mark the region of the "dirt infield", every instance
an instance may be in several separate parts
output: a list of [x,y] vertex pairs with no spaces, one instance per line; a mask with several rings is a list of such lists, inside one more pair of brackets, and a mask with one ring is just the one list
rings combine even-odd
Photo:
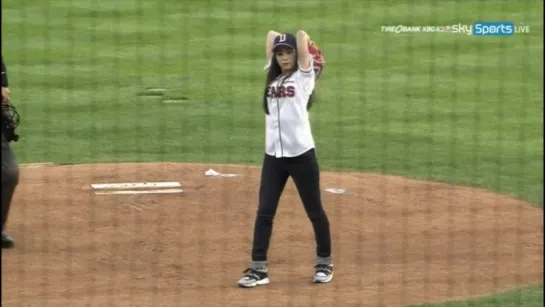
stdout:
[[[336,271],[333,283],[326,285],[312,285],[311,281],[315,247],[312,230],[292,182],[288,182],[276,217],[270,251],[270,285],[254,289],[238,289],[236,283],[249,260],[260,172],[260,168],[203,164],[129,164],[22,167],[21,180],[7,228],[17,241],[15,250],[2,250],[2,306],[383,306],[394,307],[414,303],[440,301],[476,296],[542,281],[543,265],[543,211],[521,201],[480,190],[379,175],[354,173],[322,173],[323,198],[332,228]],[[96,195],[90,185],[94,183],[149,182],[156,181],[181,182],[182,194]],[[203,174],[211,168],[219,172],[239,174],[235,177],[208,177]],[[344,188],[345,194],[326,193],[326,188]]]

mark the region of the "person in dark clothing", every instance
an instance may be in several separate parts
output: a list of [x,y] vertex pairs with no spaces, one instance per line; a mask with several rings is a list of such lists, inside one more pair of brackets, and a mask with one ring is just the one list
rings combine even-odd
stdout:
[[1,78],[2,86],[2,121],[1,146],[2,172],[1,177],[2,189],[1,193],[2,205],[2,248],[13,248],[15,243],[14,239],[9,235],[5,231],[6,224],[8,217],[11,204],[19,179],[19,168],[13,151],[10,145],[11,140],[4,123],[6,119],[4,115],[4,106],[9,103],[9,92],[7,70],[2,56]]
[[2,56],[1,74],[2,90],[1,94],[2,96],[2,102],[6,102],[9,101],[9,92],[8,83],[7,70]]
[[265,87],[263,93],[263,107],[265,115],[265,150],[259,189],[257,212],[254,224],[254,235],[251,252],[251,263],[238,283],[239,287],[248,288],[270,284],[269,274],[268,255],[274,221],[281,196],[290,176],[294,182],[307,215],[313,227],[315,243],[316,243],[314,272],[312,280],[315,283],[331,283],[334,273],[329,219],[322,203],[320,188],[320,170],[309,118],[309,109],[312,104],[317,75],[321,69],[315,69],[319,65],[311,52],[315,45],[305,31],[301,30],[296,34],[271,31],[267,34],[266,49],[267,64],[265,68],[267,72]]

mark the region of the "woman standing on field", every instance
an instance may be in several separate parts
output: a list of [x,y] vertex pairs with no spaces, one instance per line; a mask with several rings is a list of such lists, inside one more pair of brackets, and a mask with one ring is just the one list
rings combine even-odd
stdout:
[[273,222],[281,195],[289,176],[293,179],[307,214],[313,226],[317,246],[313,282],[318,283],[327,283],[332,280],[333,274],[330,228],[327,215],[323,208],[321,199],[319,169],[309,118],[309,110],[314,102],[313,96],[316,78],[320,75],[323,67],[323,58],[320,51],[310,39],[305,31],[299,30],[297,34],[269,32],[266,44],[266,55],[268,63],[265,68],[267,74],[263,100],[263,106],[266,116],[266,142],[259,194],[259,203],[254,228],[254,237],[251,257],[252,263],[238,283],[240,287],[248,288],[269,283],[267,257]]

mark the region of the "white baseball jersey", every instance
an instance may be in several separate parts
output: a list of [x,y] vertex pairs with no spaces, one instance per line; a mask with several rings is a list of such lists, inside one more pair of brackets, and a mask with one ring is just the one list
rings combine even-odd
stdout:
[[[278,158],[285,157],[293,157],[298,156],[315,147],[309,119],[309,114],[307,110],[307,105],[310,95],[314,89],[315,85],[315,73],[312,66],[312,58],[311,61],[311,66],[308,71],[297,70],[289,78],[279,77],[269,85],[267,102],[268,104],[269,113],[266,117],[266,139],[265,150],[267,154]],[[267,71],[270,64],[266,64],[265,69]]]

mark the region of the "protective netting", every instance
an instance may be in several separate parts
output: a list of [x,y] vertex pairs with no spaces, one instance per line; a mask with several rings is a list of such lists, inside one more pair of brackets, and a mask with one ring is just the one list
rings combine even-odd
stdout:
[[[438,306],[542,306],[543,302],[543,170],[543,16],[542,1],[456,1],[240,0],[176,1],[4,0],[2,6],[3,99],[19,113],[18,142],[2,140],[2,306],[405,306],[429,303]],[[300,45],[304,38],[302,29],[321,51],[325,61],[319,80],[313,82],[304,68],[302,48],[290,58],[290,35],[279,37],[275,43],[289,47],[273,53],[270,48],[278,34],[292,33]],[[262,247],[272,226],[266,261],[270,283],[251,290],[238,287],[245,269],[262,265],[252,243]],[[296,147],[288,132],[314,144],[315,152],[289,159],[264,158],[268,149],[281,156]],[[281,70],[285,60],[300,67],[282,83],[265,84],[273,66]],[[313,284],[316,263],[333,263],[333,279],[327,284]],[[309,110],[312,140],[304,132],[306,93],[312,87],[314,102]],[[264,114],[264,94],[272,113]]]

